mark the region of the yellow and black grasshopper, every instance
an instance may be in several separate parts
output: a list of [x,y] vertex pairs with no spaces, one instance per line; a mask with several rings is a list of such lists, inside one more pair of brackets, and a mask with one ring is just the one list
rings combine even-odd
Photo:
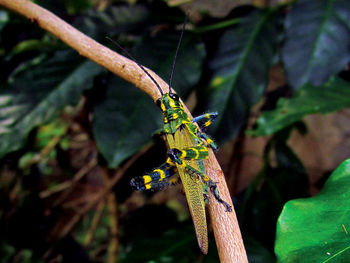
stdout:
[[176,51],[169,80],[169,92],[164,94],[159,85],[143,66],[138,63],[127,51],[123,49],[128,55],[150,78],[159,90],[161,97],[156,103],[162,111],[164,123],[161,133],[165,138],[169,148],[166,162],[151,172],[142,176],[134,178],[130,181],[131,186],[137,190],[154,190],[163,188],[180,180],[182,182],[192,218],[194,223],[197,239],[202,252],[206,255],[208,248],[208,241],[205,205],[209,198],[208,189],[212,192],[217,201],[221,203],[225,206],[227,212],[231,212],[232,208],[228,203],[221,199],[216,183],[209,178],[206,174],[203,162],[208,156],[208,146],[217,151],[217,145],[211,140],[209,136],[200,130],[195,123],[197,123],[202,130],[208,127],[217,116],[217,112],[201,115],[191,120],[182,105],[178,96],[171,91],[172,78],[175,66],[175,62],[185,27],[184,23]]

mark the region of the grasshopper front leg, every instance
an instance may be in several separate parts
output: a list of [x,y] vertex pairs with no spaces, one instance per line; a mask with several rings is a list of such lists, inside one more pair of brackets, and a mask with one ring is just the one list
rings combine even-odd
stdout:
[[215,120],[218,115],[218,113],[216,112],[210,112],[212,113],[207,113],[196,117],[192,119],[193,124],[195,121],[203,131],[204,130],[209,126],[211,125],[214,120]]
[[[192,119],[193,124],[195,121],[199,126],[201,130],[205,130],[208,126],[210,126],[215,119],[218,115],[218,113],[216,112],[210,112],[212,113],[207,113],[196,117]],[[219,150],[218,149],[218,147],[214,142],[207,134],[203,132],[197,131],[197,136],[200,138],[204,139],[209,146],[215,151]]]

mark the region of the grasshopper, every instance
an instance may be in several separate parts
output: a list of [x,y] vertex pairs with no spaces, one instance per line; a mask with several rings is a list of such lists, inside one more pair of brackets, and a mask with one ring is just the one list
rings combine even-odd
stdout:
[[169,91],[164,94],[159,85],[143,66],[138,63],[127,51],[123,49],[127,54],[145,73],[153,82],[159,90],[161,97],[156,102],[162,113],[164,125],[161,131],[161,135],[164,136],[169,147],[166,162],[145,175],[134,178],[130,181],[130,185],[137,190],[154,190],[163,188],[181,181],[183,185],[189,208],[194,224],[198,243],[201,250],[204,254],[207,254],[208,246],[208,240],[206,216],[205,211],[205,203],[209,200],[208,189],[212,192],[216,200],[224,205],[228,213],[232,211],[231,206],[221,198],[216,183],[210,177],[206,175],[203,160],[208,159],[208,146],[216,152],[218,148],[214,141],[201,130],[207,128],[218,115],[218,112],[207,113],[199,116],[191,120],[189,116],[185,111],[177,94],[173,93],[171,87],[177,54],[179,49],[185,28],[185,23],[184,23],[176,50],[169,81]]

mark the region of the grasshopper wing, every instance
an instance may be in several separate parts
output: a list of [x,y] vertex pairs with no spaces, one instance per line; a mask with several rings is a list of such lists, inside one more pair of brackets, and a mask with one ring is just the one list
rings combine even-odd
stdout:
[[[205,209],[205,205],[203,195],[203,183],[200,178],[196,178],[187,173],[184,167],[176,164],[184,189],[189,208],[193,221],[197,238],[198,243],[201,250],[204,254],[207,254],[208,248],[208,241],[207,226]],[[167,141],[169,145],[169,149],[175,148],[180,149],[191,147],[195,145],[194,141],[186,127],[179,129],[173,134],[167,134]],[[185,160],[186,164],[200,171],[202,170],[199,162],[203,162],[196,160]]]

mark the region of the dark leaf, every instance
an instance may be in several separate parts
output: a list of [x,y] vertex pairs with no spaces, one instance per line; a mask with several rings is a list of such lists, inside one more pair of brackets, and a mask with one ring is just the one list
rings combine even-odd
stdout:
[[244,237],[244,245],[246,249],[249,262],[252,263],[267,263],[269,262],[274,263],[275,261],[273,254],[266,249],[262,244],[250,236],[248,235],[243,235]]
[[101,102],[97,104],[94,110],[93,130],[98,147],[110,167],[115,167],[139,150],[144,145],[151,140],[151,134],[161,127],[162,120],[160,112],[149,97],[137,89],[133,85],[122,80],[114,76],[108,86],[107,92],[105,97]]
[[[202,68],[202,64],[205,54],[203,43],[197,41],[190,32],[184,32],[184,36],[181,44],[176,63],[172,86],[181,98],[185,99],[199,80]],[[137,45],[135,52],[136,58],[139,58],[139,62],[153,70],[167,82],[169,81],[169,78],[177,44],[180,34],[179,32],[161,32],[155,37],[148,37],[142,42]]]
[[73,25],[86,34],[95,39],[100,39],[104,41],[106,36],[113,37],[111,36],[140,27],[140,24],[146,22],[149,15],[149,11],[142,5],[137,4],[135,5],[130,5],[112,6],[108,7],[105,11],[98,11],[91,9],[89,9],[84,13],[78,17],[74,22]]
[[[194,231],[193,232],[191,227],[185,228],[178,228],[171,231],[166,232],[156,238],[151,238],[143,239],[138,242],[133,249],[131,253],[128,253],[119,261],[123,263],[132,262],[163,262],[174,263],[181,262],[185,263],[196,262],[194,259],[194,251],[196,251],[196,243]],[[200,252],[198,252],[197,255],[198,256]],[[190,232],[192,235],[191,237]]]
[[341,71],[350,61],[350,1],[346,0],[303,0],[296,3],[289,12],[285,21],[286,39],[282,52],[282,56],[289,83],[296,89],[307,83],[315,85],[320,85],[327,81],[329,77]]
[[[262,96],[268,79],[268,72],[270,67],[273,62],[277,45],[278,33],[278,15],[271,11],[263,11],[254,9],[247,16],[241,17],[241,21],[237,26],[233,26],[225,30],[218,40],[216,45],[209,56],[207,67],[210,75],[207,86],[199,90],[199,94],[200,98],[197,112],[212,111],[218,111],[219,115],[212,128],[214,132],[214,136],[220,143],[235,137],[246,121],[250,107],[256,103]],[[213,41],[212,36],[210,41]]]
[[91,87],[94,76],[102,71],[102,68],[92,62],[84,60],[73,51],[69,50],[57,51],[51,58],[44,55],[35,59],[24,65],[14,73],[6,87],[2,87],[0,91],[0,157],[9,152],[17,150],[23,146],[27,135],[33,128],[48,122],[58,115],[66,105],[75,105],[79,100],[83,91]]

